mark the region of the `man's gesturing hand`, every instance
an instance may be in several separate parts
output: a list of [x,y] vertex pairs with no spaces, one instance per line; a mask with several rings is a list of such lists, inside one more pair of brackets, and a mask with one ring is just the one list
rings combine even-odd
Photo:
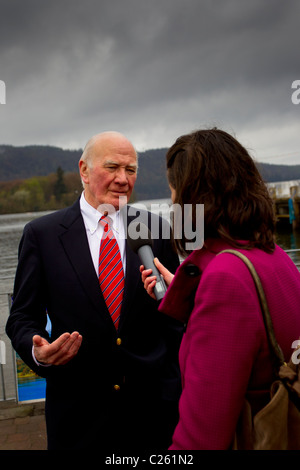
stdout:
[[72,334],[68,333],[63,334],[52,343],[50,343],[45,339],[38,335],[33,336],[34,355],[38,362],[49,365],[63,365],[70,361],[77,353],[81,345],[82,341],[82,336],[77,332],[73,332]]

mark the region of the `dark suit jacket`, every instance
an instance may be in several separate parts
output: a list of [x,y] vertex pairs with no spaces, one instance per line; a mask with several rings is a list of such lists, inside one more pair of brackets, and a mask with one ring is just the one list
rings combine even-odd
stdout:
[[[25,227],[19,250],[19,261],[16,275],[12,307],[6,329],[15,349],[26,363],[36,372],[47,379],[46,404],[46,414],[49,448],[99,448],[148,448],[168,446],[177,418],[177,406],[180,393],[180,380],[178,364],[178,351],[182,334],[182,325],[157,311],[158,303],[148,296],[142,284],[139,270],[140,260],[126,244],[126,275],[124,297],[118,332],[116,331],[105,304],[91,258],[85,229],[78,200],[73,206],[32,221]],[[77,356],[64,366],[38,367],[32,359],[32,338],[35,333],[45,337],[46,311],[49,315],[52,325],[51,340],[66,332],[78,331],[84,338]],[[169,239],[163,239],[163,232],[167,230],[167,223],[153,214],[143,211],[134,215],[149,223],[150,230],[154,223],[160,225],[160,239],[154,240],[153,252],[169,270],[174,272],[178,265],[178,259],[171,247]],[[128,224],[134,217],[128,216]]]

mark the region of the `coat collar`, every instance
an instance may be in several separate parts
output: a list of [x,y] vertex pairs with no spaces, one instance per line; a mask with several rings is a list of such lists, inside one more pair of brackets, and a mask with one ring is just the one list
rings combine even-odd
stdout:
[[186,323],[194,306],[194,298],[203,272],[212,259],[221,251],[229,247],[227,243],[219,239],[209,239],[205,241],[205,247],[193,251],[181,264],[178,268],[171,284],[170,285],[166,294],[160,305],[159,310],[168,315],[183,323]]

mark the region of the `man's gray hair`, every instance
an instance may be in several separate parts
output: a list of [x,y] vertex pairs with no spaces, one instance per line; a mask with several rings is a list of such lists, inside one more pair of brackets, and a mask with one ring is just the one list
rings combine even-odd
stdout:
[[[110,135],[114,135],[123,137],[127,139],[128,140],[124,135],[118,132],[114,131],[108,131],[100,133],[99,133],[91,137],[86,144],[80,159],[81,160],[85,161],[90,168],[92,167],[91,157],[92,155],[92,150],[96,142],[101,138]],[[136,158],[137,156],[137,163],[138,161],[138,154],[135,148]]]
[[91,158],[92,154],[92,150],[96,142],[100,137],[103,134],[97,134],[95,135],[89,139],[85,146],[82,154],[80,160],[81,160],[85,161],[88,166],[91,167],[92,165]]

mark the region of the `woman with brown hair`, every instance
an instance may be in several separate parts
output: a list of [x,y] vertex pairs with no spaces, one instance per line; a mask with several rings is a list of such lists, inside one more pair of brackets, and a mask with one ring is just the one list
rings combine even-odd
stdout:
[[[179,355],[183,388],[179,406],[180,418],[173,436],[172,450],[189,449],[230,449],[238,420],[246,395],[254,414],[268,402],[270,385],[275,378],[261,310],[254,283],[246,265],[237,257],[229,253],[218,254],[225,249],[235,249],[246,255],[253,264],[261,280],[273,322],[276,337],[287,360],[292,354],[292,343],[300,337],[300,274],[288,255],[275,243],[275,222],[272,200],[255,164],[245,148],[234,138],[226,132],[214,128],[209,130],[201,130],[178,138],[167,154],[167,174],[174,204],[178,204],[184,212],[185,204],[192,204],[192,226],[196,227],[196,204],[204,204],[204,244],[202,249],[186,250],[187,242],[183,225],[181,239],[175,238],[174,242],[178,252],[185,258],[174,276],[156,259],[156,264],[169,287],[159,307],[160,311],[186,323],[186,330],[182,341]],[[143,281],[149,295],[153,296],[155,277],[141,267]]]

